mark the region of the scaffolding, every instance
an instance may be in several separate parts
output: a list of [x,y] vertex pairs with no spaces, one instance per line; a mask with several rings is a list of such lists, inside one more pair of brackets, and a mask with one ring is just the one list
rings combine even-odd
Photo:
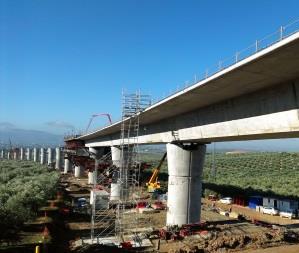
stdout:
[[[110,153],[104,156],[100,160],[96,160],[96,167],[100,167],[110,162],[110,164],[98,174],[96,185],[94,185],[94,190],[97,190],[96,186],[107,193],[111,196],[112,187],[111,182],[119,188],[119,197],[116,201],[108,196],[107,205],[97,205],[96,197],[93,197],[91,215],[91,237],[92,243],[103,243],[107,237],[116,239],[120,244],[126,241],[125,236],[130,234],[140,246],[142,240],[138,240],[137,229],[141,225],[138,216],[137,212],[130,212],[131,209],[136,206],[139,196],[139,188],[140,162],[138,148],[139,124],[139,116],[142,111],[151,104],[150,96],[145,95],[141,95],[139,91],[133,94],[122,94],[122,119],[120,139],[120,146],[121,154],[118,168],[111,163],[112,158]],[[131,214],[127,215],[128,212]]]
[[116,235],[119,241],[122,242],[126,241],[124,237],[127,234],[135,234],[135,239],[137,236],[137,229],[139,225],[138,213],[134,211],[128,220],[125,214],[128,207],[132,207],[137,205],[137,202],[140,197],[139,181],[140,171],[140,162],[138,145],[139,129],[139,115],[144,109],[150,105],[151,101],[149,95],[141,95],[139,91],[133,94],[122,94],[122,115],[121,134],[120,138],[121,142],[120,144],[121,150],[121,160],[118,181],[119,186],[120,184],[120,198],[117,206],[116,219]]

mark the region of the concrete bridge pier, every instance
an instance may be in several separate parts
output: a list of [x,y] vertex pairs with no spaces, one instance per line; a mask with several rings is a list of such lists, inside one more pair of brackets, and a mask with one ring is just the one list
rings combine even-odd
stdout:
[[31,156],[31,152],[30,148],[27,148],[27,154],[26,152],[27,157],[26,157],[28,161],[30,160]]
[[9,150],[7,153],[7,159],[10,160],[11,156],[11,152]]
[[78,178],[82,177],[84,170],[83,166],[79,165],[75,165],[75,170],[74,175],[77,179]]
[[14,158],[13,156],[14,160],[17,160],[17,153],[18,155],[17,150],[14,150],[13,153]]
[[59,147],[58,146],[55,150],[56,156],[55,168],[56,170],[60,170],[61,162],[61,151]]
[[200,222],[202,186],[202,173],[206,149],[206,145],[202,144],[166,144],[167,149],[168,169],[169,174],[168,187],[167,216],[166,223],[171,226],[174,225],[180,225]]
[[4,150],[1,150],[1,159],[4,159]]
[[103,156],[104,154],[104,148],[100,148],[98,149],[91,147],[89,147],[89,152],[91,153],[91,157],[95,160],[95,166],[93,171],[89,171],[88,174],[88,184],[91,184],[95,186],[97,184],[98,170],[99,158]]
[[119,169],[118,171],[119,175],[118,176],[118,180],[111,183],[111,189],[110,200],[118,200],[120,199],[124,201],[128,198],[129,194],[129,185],[123,185],[126,180],[128,176],[128,172],[127,168],[123,167],[122,166],[122,158],[126,164],[128,162],[128,157],[129,149],[131,148],[130,146],[126,149],[124,149],[124,153],[122,155],[122,149],[119,147],[115,146],[111,146],[112,164]]
[[20,148],[20,160],[24,160],[24,148]]
[[71,167],[71,163],[69,159],[66,157],[64,159],[64,172],[62,173],[67,174],[69,172],[70,172]]
[[51,165],[52,161],[52,149],[50,148],[49,147],[47,151],[48,155],[48,165]]
[[116,146],[111,146],[111,151],[112,163],[115,167],[120,168],[121,162],[121,148]]
[[39,149],[35,148],[33,150],[33,158],[34,162],[37,162],[38,160],[38,150]]
[[40,164],[44,164],[45,162],[45,152],[44,148],[41,148],[40,151]]

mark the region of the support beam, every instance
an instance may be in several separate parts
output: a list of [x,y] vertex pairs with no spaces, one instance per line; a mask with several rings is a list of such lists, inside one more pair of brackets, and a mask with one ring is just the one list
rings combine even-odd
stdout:
[[17,154],[18,154],[17,150],[14,150],[13,153],[14,158],[13,156],[14,160],[17,160]]
[[1,159],[4,159],[4,150],[1,150]]
[[11,152],[9,150],[7,153],[7,159],[10,160],[11,156]]
[[168,170],[169,174],[168,187],[167,216],[166,224],[171,226],[174,225],[179,225],[195,223],[200,221],[202,187],[202,173],[206,149],[206,145],[202,144],[180,145],[182,144],[166,144],[167,148]]

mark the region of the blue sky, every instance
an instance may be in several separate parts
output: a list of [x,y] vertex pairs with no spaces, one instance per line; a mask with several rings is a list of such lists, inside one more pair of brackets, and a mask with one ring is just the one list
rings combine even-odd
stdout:
[[[122,88],[132,92],[138,89],[147,94],[151,94],[154,99],[164,96],[193,78],[195,74],[203,73],[208,67],[246,47],[257,39],[278,29],[281,24],[285,24],[299,17],[299,1],[260,0],[240,1],[235,0],[217,1],[179,1],[153,0],[149,1],[137,0],[108,1],[54,0],[0,0],[0,125],[10,125],[18,128],[43,130],[55,133],[64,133],[73,126],[77,129],[85,129],[91,114],[103,112],[110,113],[114,120],[119,118],[121,113],[121,105],[120,101]],[[100,127],[106,123],[106,118],[99,118],[93,123],[92,128]]]

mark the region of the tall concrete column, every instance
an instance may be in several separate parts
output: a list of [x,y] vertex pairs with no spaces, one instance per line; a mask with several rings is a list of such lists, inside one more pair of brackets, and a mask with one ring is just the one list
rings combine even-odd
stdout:
[[13,159],[16,160],[17,160],[17,151],[15,149],[13,152]]
[[55,150],[56,154],[56,158],[55,167],[56,170],[60,170],[61,164],[61,151],[59,147],[58,146]]
[[112,160],[112,164],[118,168],[120,168],[121,162],[121,149],[120,147],[112,146],[111,147],[111,152]]
[[[125,201],[129,195],[129,191],[128,186],[126,186],[122,183],[127,180],[128,174],[127,168],[122,168],[122,158],[125,162],[128,162],[128,150],[124,150],[123,157],[122,156],[122,151],[120,147],[112,146],[111,148],[112,164],[118,168],[119,168],[119,172],[118,170],[119,175],[119,179],[116,183],[112,183],[111,186],[111,190],[110,199],[114,199],[115,200],[119,198]],[[127,147],[130,148],[132,147]]]
[[33,158],[34,162],[37,162],[38,160],[38,150],[39,149],[35,148],[33,150]]
[[51,165],[52,161],[52,149],[50,148],[49,147],[47,151],[48,155],[48,165]]
[[21,147],[20,150],[20,160],[24,160],[24,148]]
[[64,174],[66,174],[70,171],[71,165],[70,160],[66,157],[65,156],[64,163]]
[[74,176],[77,178],[79,178],[83,176],[84,169],[83,168],[81,165],[76,165],[75,167],[75,171]]
[[45,162],[45,152],[44,148],[41,148],[40,151],[40,164],[44,164]]
[[26,156],[26,160],[30,160],[31,156],[31,152],[30,148],[27,148]]
[[1,150],[1,159],[4,159],[4,150]]
[[166,221],[167,225],[181,225],[185,224],[196,223],[200,221],[202,187],[202,173],[206,149],[206,145],[202,144],[182,145],[178,144],[167,144],[168,173],[169,171],[168,189],[167,214],[167,219]]
[[98,166],[99,162],[98,159],[104,155],[104,148],[100,148],[98,149],[91,147],[89,147],[89,152],[91,153],[91,157],[95,160],[95,166],[93,171],[89,171],[88,174],[88,184],[91,184],[95,186],[97,184],[98,170]]
[[11,158],[11,152],[9,150],[7,153],[7,159],[10,160]]

